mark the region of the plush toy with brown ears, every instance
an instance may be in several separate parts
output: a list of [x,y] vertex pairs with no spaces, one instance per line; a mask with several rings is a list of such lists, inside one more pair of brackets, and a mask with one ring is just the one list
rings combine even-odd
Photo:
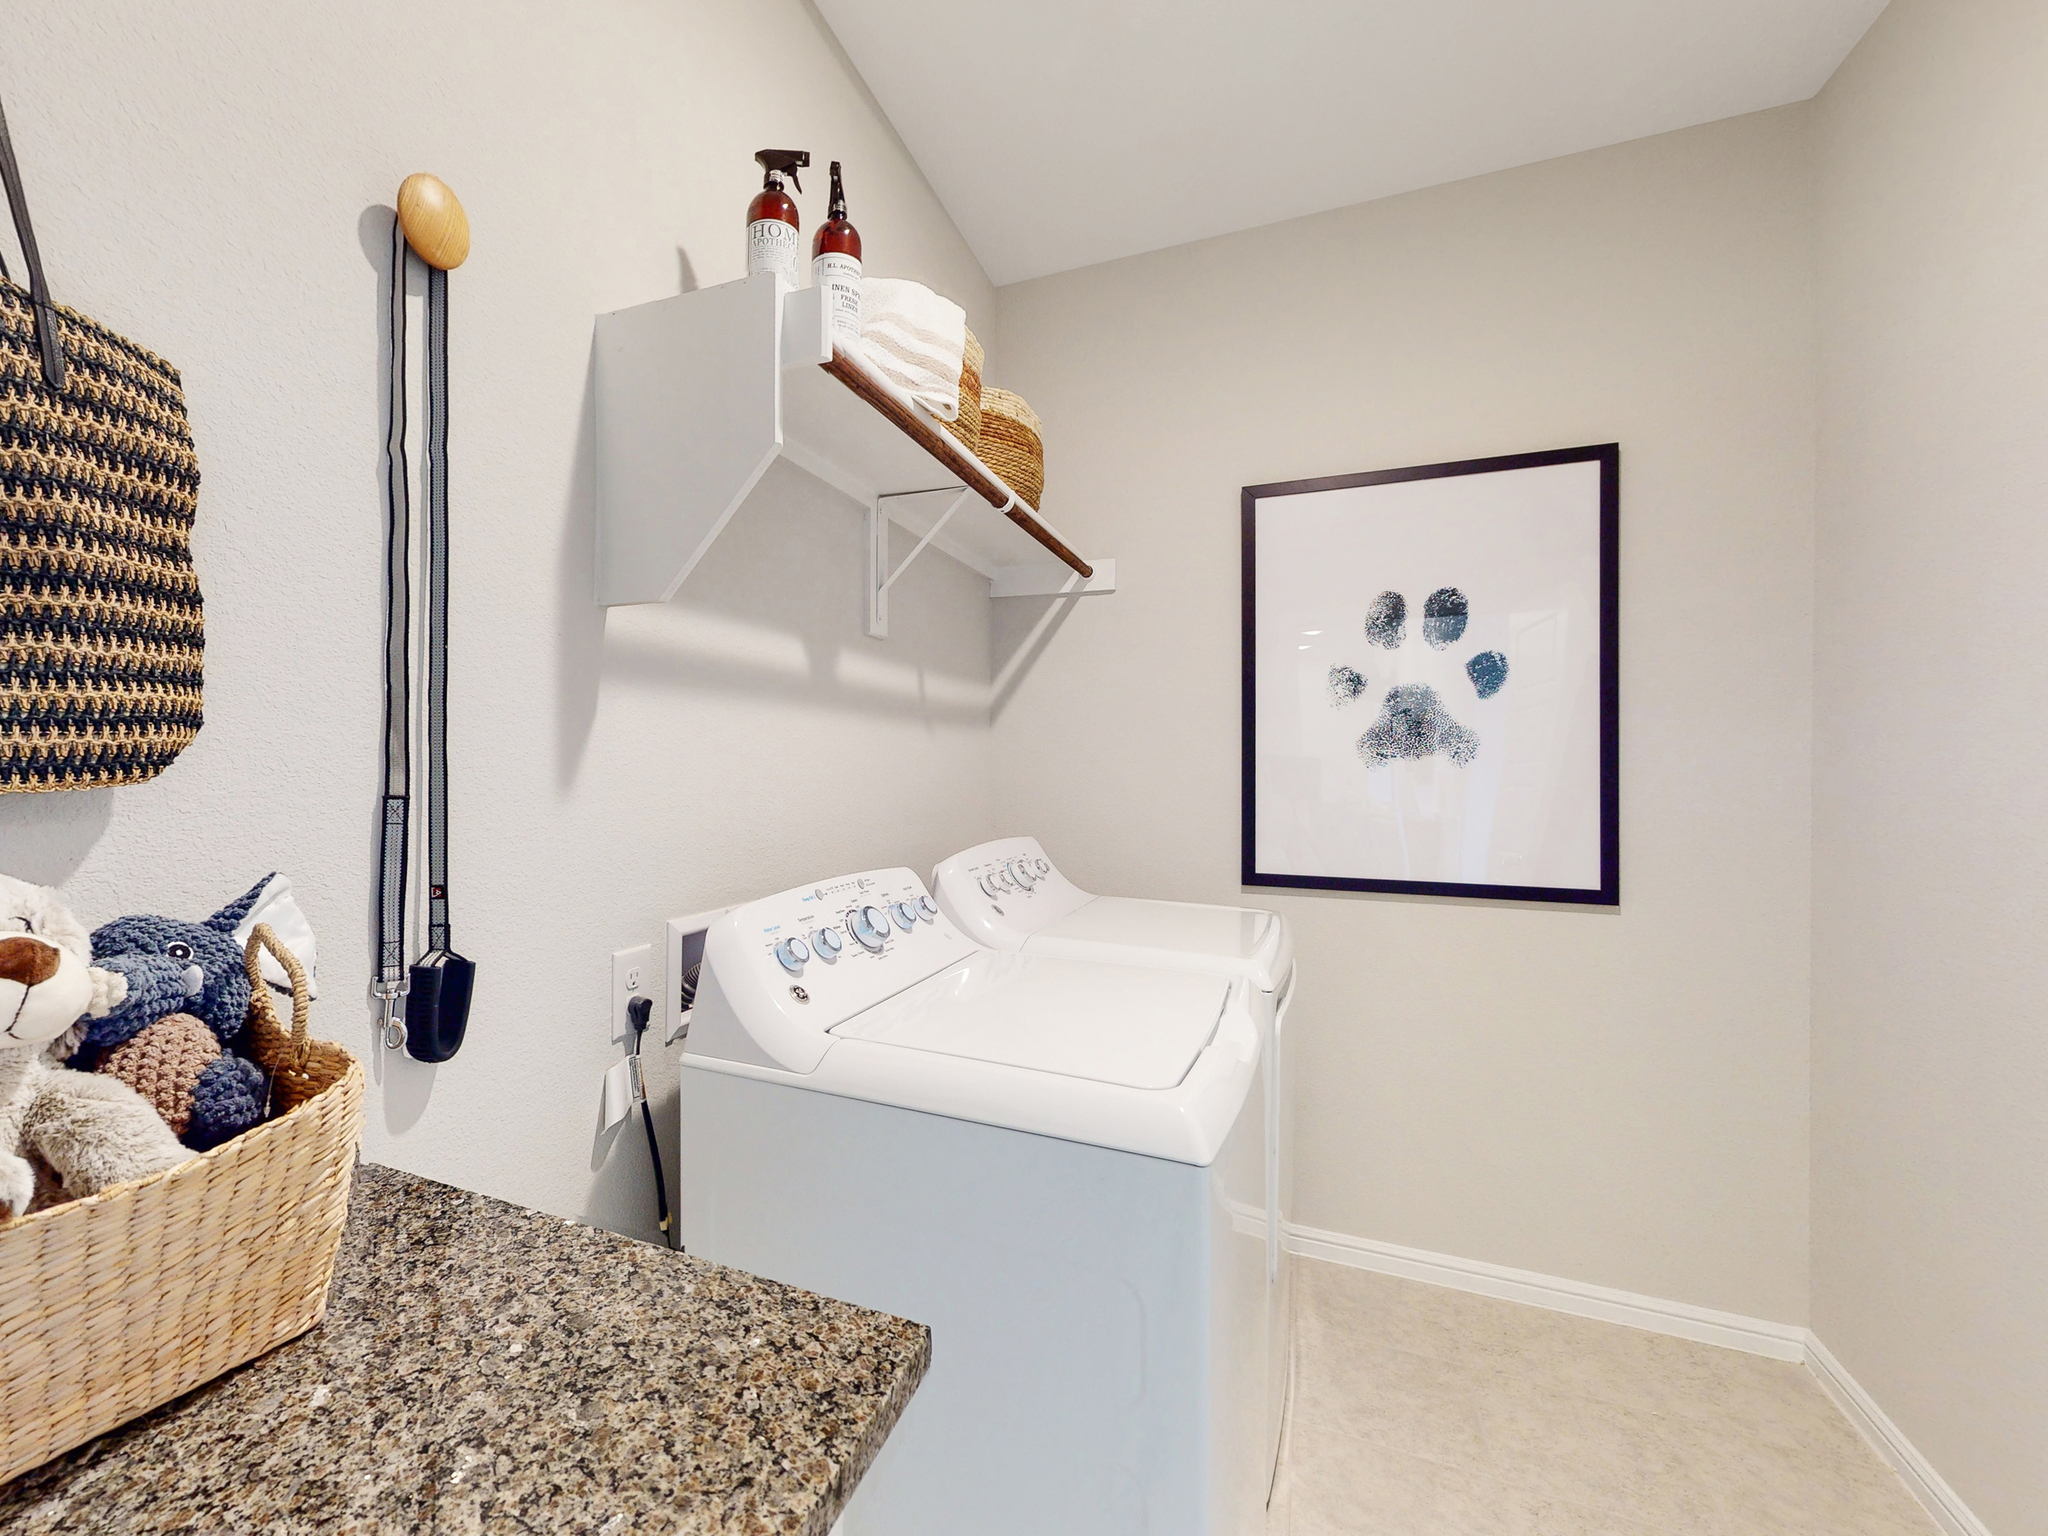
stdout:
[[26,1213],[37,1190],[35,1158],[49,1167],[69,1195],[80,1196],[181,1164],[190,1156],[154,1109],[130,1088],[112,1078],[69,1070],[59,1064],[77,1045],[86,1019],[104,1016],[125,997],[125,979],[90,964],[91,939],[55,890],[0,875],[0,1220]]

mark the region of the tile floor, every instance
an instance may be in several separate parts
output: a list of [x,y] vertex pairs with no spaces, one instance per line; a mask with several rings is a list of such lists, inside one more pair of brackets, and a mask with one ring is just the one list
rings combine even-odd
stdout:
[[1292,1409],[1267,1536],[1937,1536],[1936,1526],[1804,1367],[1311,1260],[1297,1259],[1296,1373]]

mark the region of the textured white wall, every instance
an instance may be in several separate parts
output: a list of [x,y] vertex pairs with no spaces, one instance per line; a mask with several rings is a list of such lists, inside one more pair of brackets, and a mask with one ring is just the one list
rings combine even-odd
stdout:
[[2048,971],[2048,823],[2041,784],[2048,745],[2048,607],[2041,598],[2048,548],[2048,9],[2037,0],[1895,0],[1819,99],[1822,415],[1815,735],[1814,1326],[1835,1353],[1998,1536],[2048,1534]]
[[[1023,392],[1048,424],[1048,509],[1119,561],[1120,593],[1059,612],[1021,603],[997,613],[996,662],[1037,654],[1035,669],[997,693],[998,802],[1009,830],[1035,832],[1081,884],[1105,890],[1279,906],[1300,936],[1301,1120],[1297,1217],[1313,1225],[1796,1323],[1806,1316],[1810,653],[1814,355],[1809,136],[1805,109],[1792,107],[999,290],[1004,360],[988,377]],[[1607,441],[1622,443],[1620,910],[1241,891],[1239,887],[1239,488],[1245,484]]]
[[[764,143],[842,159],[872,272],[919,277],[964,302],[979,334],[995,333],[989,284],[815,15],[802,3],[362,3],[333,7],[25,1],[9,7],[0,75],[55,295],[169,357],[183,370],[204,477],[196,551],[207,604],[207,724],[194,748],[160,781],[124,791],[0,798],[0,870],[65,884],[89,921],[136,909],[203,915],[274,867],[292,873],[323,943],[318,1028],[373,1058],[367,1155],[468,1186],[634,1231],[653,1226],[644,1146],[596,1135],[611,948],[655,937],[661,919],[850,867],[932,860],[989,832],[987,584],[942,556],[928,556],[895,591],[890,641],[862,636],[860,513],[798,474],[779,469],[670,606],[603,613],[592,604],[591,332],[595,313],[743,275],[743,217]],[[391,199],[403,175],[422,168],[447,178],[472,216],[474,254],[451,279],[454,882],[457,943],[481,968],[468,1045],[438,1069],[370,1050],[367,1001],[379,754],[382,306]],[[801,201],[819,217],[822,181]]]

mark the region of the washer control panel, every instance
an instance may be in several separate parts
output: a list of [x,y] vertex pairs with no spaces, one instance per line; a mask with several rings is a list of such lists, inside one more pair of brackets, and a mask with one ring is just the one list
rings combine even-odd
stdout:
[[829,1047],[831,1028],[973,953],[980,948],[945,916],[914,872],[900,868],[862,872],[788,890],[732,909],[706,933],[703,974],[686,1051],[808,1073]]
[[1001,950],[1018,950],[1035,933],[1095,898],[1068,881],[1051,862],[1035,838],[1014,837],[983,844],[954,855],[934,870],[933,886],[941,912],[979,943]]

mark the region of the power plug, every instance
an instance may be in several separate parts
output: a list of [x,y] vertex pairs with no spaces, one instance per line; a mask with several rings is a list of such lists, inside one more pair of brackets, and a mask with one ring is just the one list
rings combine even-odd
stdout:
[[630,1041],[633,1036],[630,1008],[636,998],[648,998],[651,1007],[652,946],[647,943],[611,952],[612,974],[609,1019],[609,1038],[613,1043]]

